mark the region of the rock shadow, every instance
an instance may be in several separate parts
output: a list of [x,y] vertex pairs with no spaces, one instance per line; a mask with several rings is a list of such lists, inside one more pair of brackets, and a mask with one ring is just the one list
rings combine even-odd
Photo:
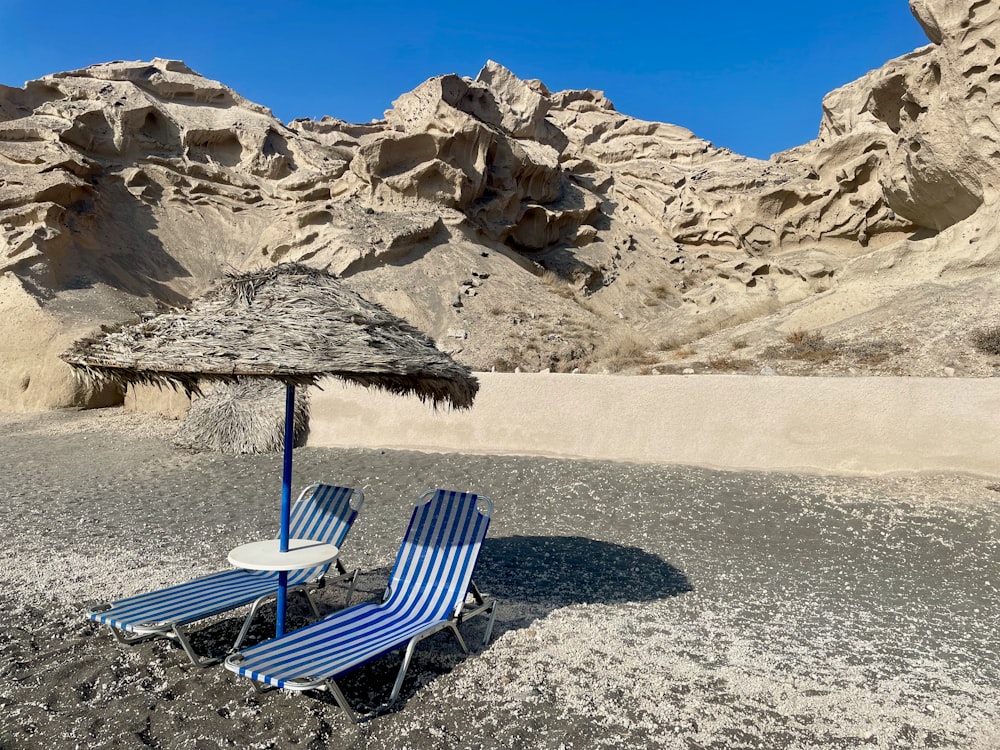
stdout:
[[[70,242],[51,242],[45,246],[46,262],[23,270],[23,276],[56,297],[65,290],[91,290],[101,285],[128,295],[154,299],[172,306],[184,305],[190,300],[170,285],[178,279],[190,279],[192,275],[164,246],[159,236],[160,227],[150,204],[162,200],[162,188],[141,174],[133,177],[127,186],[119,175],[105,174],[93,178],[90,194],[67,206],[65,222],[74,240]],[[91,309],[84,310],[84,315],[93,314],[99,318],[108,314],[96,299]],[[145,199],[136,198],[132,190],[141,191]],[[75,304],[83,304],[78,296]]]

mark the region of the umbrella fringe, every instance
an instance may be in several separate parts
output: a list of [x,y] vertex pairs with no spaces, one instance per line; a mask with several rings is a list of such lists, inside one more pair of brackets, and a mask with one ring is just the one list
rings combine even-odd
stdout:
[[[285,388],[280,384],[257,378],[242,378],[233,383],[220,383],[204,396],[193,401],[186,417],[173,438],[174,445],[195,451],[215,451],[232,454],[280,453],[284,446],[285,418]],[[293,417],[293,440],[296,447],[304,445],[308,434],[309,414],[309,398],[305,391],[297,389]]]

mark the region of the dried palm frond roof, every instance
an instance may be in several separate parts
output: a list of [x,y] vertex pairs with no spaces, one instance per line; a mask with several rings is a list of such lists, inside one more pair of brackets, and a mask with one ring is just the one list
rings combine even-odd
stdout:
[[170,385],[200,395],[199,381],[233,381],[243,376],[263,377],[299,385],[310,385],[326,375],[400,394],[414,394],[437,405],[445,401],[460,409],[471,406],[479,385],[468,369],[437,349],[431,339],[413,326],[343,286],[329,273],[290,262],[255,272],[227,275],[217,287],[185,309],[166,312],[142,322],[110,328],[95,337],[79,340],[60,358],[95,380],[132,384]]

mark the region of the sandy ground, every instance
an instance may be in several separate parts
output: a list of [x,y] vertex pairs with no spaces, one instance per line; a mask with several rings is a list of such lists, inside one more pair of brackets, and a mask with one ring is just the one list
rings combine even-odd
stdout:
[[[341,681],[346,695],[368,718],[352,727],[326,695],[257,694],[248,682],[220,668],[194,669],[175,646],[161,641],[124,649],[80,614],[85,602],[118,597],[225,567],[227,549],[274,533],[281,459],[190,454],[172,447],[166,439],[177,424],[111,411],[0,416],[1,544],[0,554],[0,742],[2,748],[607,748],[964,748],[994,750],[1000,746],[1000,494],[994,480],[958,475],[867,478],[823,477],[545,459],[315,449],[296,450],[296,486],[319,480],[362,487],[367,504],[343,548],[346,562],[364,568],[363,596],[379,596],[409,515],[408,502],[429,486],[470,489],[493,497],[497,509],[476,577],[501,603],[494,640],[467,659],[445,633],[422,643],[397,704],[383,707],[399,660],[394,654]],[[236,616],[210,622],[195,641],[204,652],[222,653],[239,628]],[[341,591],[327,588],[320,597],[329,610],[341,604]],[[481,617],[463,626],[471,644],[482,636]],[[274,623],[264,620],[254,635],[263,638]]]

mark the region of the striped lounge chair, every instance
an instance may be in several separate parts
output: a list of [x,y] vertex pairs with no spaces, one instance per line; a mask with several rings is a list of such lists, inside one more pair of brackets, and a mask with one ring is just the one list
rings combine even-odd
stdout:
[[[91,607],[86,611],[90,620],[109,626],[119,643],[132,644],[158,637],[165,637],[177,641],[195,666],[205,667],[218,662],[220,658],[202,658],[195,652],[183,628],[189,624],[248,604],[252,605],[233,648],[237,650],[249,631],[253,618],[262,604],[277,595],[278,572],[234,569],[218,572],[166,588]],[[316,483],[306,488],[297,499],[290,513],[290,538],[312,539],[340,546],[357,516],[364,498],[359,490]],[[288,591],[303,592],[317,619],[319,613],[309,591],[324,585],[330,563],[321,566],[288,572]],[[336,559],[337,580],[349,585],[345,603],[350,604],[359,570],[348,572],[341,561]]]
[[396,700],[417,642],[442,629],[450,629],[465,652],[469,652],[457,626],[466,619],[479,614],[489,613],[483,644],[488,643],[495,616],[496,601],[484,599],[471,578],[492,513],[492,503],[487,497],[442,490],[428,490],[418,499],[381,603],[363,603],[334,613],[294,632],[263,642],[228,657],[224,665],[232,672],[251,678],[259,691],[273,687],[300,691],[318,688],[328,690],[351,720],[356,721],[355,715],[334,679],[405,645],[406,651],[389,700]]

